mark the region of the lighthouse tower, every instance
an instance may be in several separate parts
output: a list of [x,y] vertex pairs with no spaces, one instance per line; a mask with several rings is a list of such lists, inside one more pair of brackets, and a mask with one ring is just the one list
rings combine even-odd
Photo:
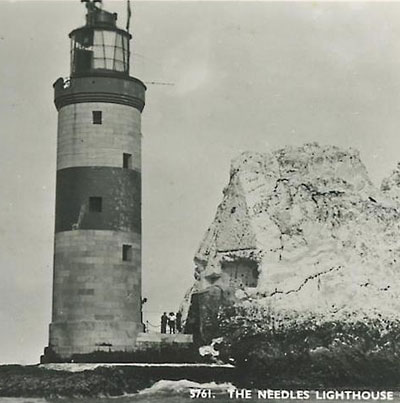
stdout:
[[141,312],[141,113],[145,104],[145,84],[129,75],[129,49],[130,33],[116,26],[117,15],[103,10],[100,0],[86,0],[86,25],[70,32],[71,46],[71,71],[69,80],[60,78],[54,84],[56,106],[58,114],[57,162],[54,268],[52,321],[50,325],[49,345],[44,357],[56,354],[60,359],[69,359],[75,354],[84,354],[100,350],[111,351],[133,351],[138,333],[143,331]]

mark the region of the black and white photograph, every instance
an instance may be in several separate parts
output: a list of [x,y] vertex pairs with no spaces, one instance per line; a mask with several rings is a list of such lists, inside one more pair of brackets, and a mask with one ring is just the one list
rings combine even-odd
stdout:
[[238,402],[339,402],[400,401],[400,1],[304,1],[0,0],[0,403],[188,403],[193,401]]

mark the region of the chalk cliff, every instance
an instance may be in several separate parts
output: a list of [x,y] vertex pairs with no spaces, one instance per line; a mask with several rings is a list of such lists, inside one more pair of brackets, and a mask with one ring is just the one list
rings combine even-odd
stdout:
[[398,317],[400,310],[400,165],[379,189],[371,181],[357,151],[313,143],[297,147],[288,147],[269,153],[245,152],[232,162],[229,183],[223,192],[223,199],[195,257],[195,291],[201,295],[204,291],[217,288],[234,300],[252,304],[256,303],[280,312],[314,314],[329,319],[358,319],[368,316]]

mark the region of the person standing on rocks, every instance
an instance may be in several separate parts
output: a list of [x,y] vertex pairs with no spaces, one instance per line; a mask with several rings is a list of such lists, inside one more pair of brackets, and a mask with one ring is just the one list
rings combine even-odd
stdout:
[[161,317],[161,332],[162,334],[166,334],[167,330],[168,317],[165,311]]
[[176,329],[178,333],[181,333],[182,331],[182,314],[179,310],[176,314]]
[[169,332],[171,334],[175,334],[176,318],[175,314],[172,311],[171,313],[170,311],[168,320]]

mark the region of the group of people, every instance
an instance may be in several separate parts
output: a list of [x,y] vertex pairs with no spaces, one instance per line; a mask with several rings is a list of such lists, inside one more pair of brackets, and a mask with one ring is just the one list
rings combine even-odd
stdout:
[[182,316],[181,312],[176,312],[178,313],[170,312],[167,316],[167,314],[165,311],[161,317],[161,333],[165,334],[166,332],[167,334],[167,327],[168,325],[169,333],[171,334],[175,334],[176,332],[181,333],[182,331]]

